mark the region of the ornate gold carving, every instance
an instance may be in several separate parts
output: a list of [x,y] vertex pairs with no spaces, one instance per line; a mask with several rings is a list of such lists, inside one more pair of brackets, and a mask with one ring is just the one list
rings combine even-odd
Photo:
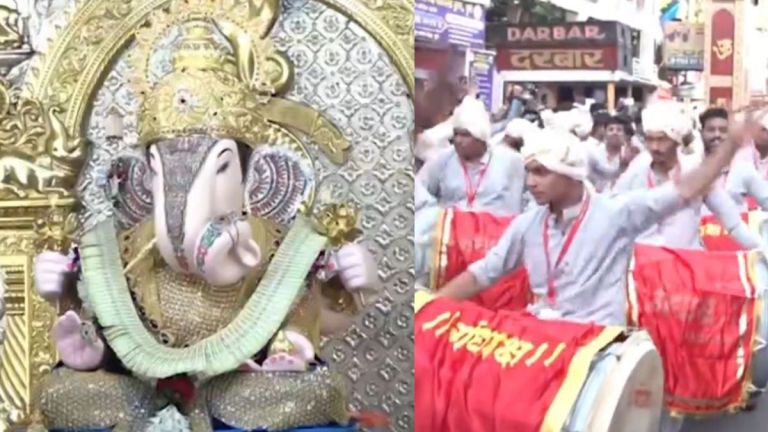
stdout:
[[[7,275],[7,289],[5,293],[7,319],[0,374],[0,400],[5,403],[0,408],[0,431],[12,424],[28,423],[33,420],[36,407],[32,403],[38,385],[56,361],[55,348],[48,337],[56,315],[54,308],[36,294],[32,281],[32,259],[40,251],[40,247],[52,245],[40,241],[39,229],[52,233],[66,233],[63,223],[69,218],[71,200],[61,201],[62,206],[54,209],[47,207],[45,201],[25,201],[0,201],[0,265]],[[57,246],[68,247],[67,243],[62,240]],[[58,234],[51,237],[59,239]]]
[[15,97],[4,82],[0,82],[0,198],[19,197],[68,196],[80,163],[79,141],[70,138],[57,117],[55,108],[46,110],[40,102],[33,99]]
[[[173,0],[169,9],[153,12],[147,25],[136,34],[137,45],[130,58],[137,73],[133,85],[143,101],[139,114],[139,142],[144,146],[160,139],[195,133],[234,138],[255,147],[269,142],[265,136],[275,125],[266,122],[263,115],[266,104],[272,101],[290,114],[279,118],[278,125],[303,132],[319,145],[333,163],[343,164],[350,144],[341,131],[319,112],[290,100],[272,97],[287,90],[293,74],[293,66],[286,56],[277,51],[269,38],[262,39],[260,35],[268,33],[274,11],[267,7],[249,16],[252,2],[241,0]],[[173,56],[173,71],[153,83],[149,71],[156,45],[176,26],[181,26],[183,33]],[[216,31],[225,37],[234,53],[219,45],[215,36]]]
[[4,6],[0,6],[0,49],[6,50],[17,49],[22,47],[24,41],[20,31],[20,21],[18,11]]
[[[129,42],[139,27],[143,25],[154,11],[169,6],[170,0],[105,0],[96,2],[84,2],[74,14],[69,25],[55,38],[49,53],[31,67],[26,91],[29,96],[61,109],[65,129],[71,137],[81,136],[85,115],[98,88],[105,70]],[[413,67],[413,0],[317,0],[337,10],[366,29],[387,51],[412,92],[414,84]],[[254,10],[260,7],[277,7],[277,0],[264,1],[250,0],[250,7]]]

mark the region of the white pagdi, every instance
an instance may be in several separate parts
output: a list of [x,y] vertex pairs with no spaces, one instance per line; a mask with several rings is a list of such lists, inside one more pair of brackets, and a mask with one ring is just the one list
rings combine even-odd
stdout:
[[530,131],[538,128],[534,124],[527,120],[520,118],[515,118],[508,123],[505,129],[505,135],[511,137],[509,138],[523,139],[525,135]]
[[562,130],[542,129],[525,134],[524,143],[521,153],[526,164],[534,160],[541,164],[551,171],[570,177],[576,180],[583,181],[588,177],[587,153],[583,144],[572,134]]
[[574,134],[581,139],[586,139],[591,132],[593,125],[593,121],[590,113],[582,108],[575,108],[569,111],[562,111],[554,114],[554,117],[551,123],[551,128],[562,131]]
[[475,98],[464,98],[461,104],[455,109],[453,117],[453,129],[465,129],[475,138],[485,142],[489,141],[491,137],[492,129],[489,113],[487,111],[483,102]]
[[684,137],[692,131],[692,122],[685,109],[684,105],[675,101],[658,101],[645,108],[642,113],[642,123],[644,132],[660,132],[664,133],[670,138],[682,145]]
[[423,161],[429,160],[444,149],[451,146],[451,139],[453,135],[453,121],[451,118],[421,133],[417,139],[414,153],[416,157]]

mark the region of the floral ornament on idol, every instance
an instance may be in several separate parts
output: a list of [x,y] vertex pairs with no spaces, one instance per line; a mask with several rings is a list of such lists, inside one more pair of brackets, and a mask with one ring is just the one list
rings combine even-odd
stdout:
[[327,281],[336,275],[338,266],[334,262],[335,254],[330,252],[337,250],[345,244],[352,243],[356,241],[362,234],[361,230],[357,228],[359,216],[359,210],[351,205],[345,204],[333,204],[323,208],[316,216],[314,227],[317,232],[327,237],[331,248],[320,256],[316,266],[317,270],[316,274],[320,280]]

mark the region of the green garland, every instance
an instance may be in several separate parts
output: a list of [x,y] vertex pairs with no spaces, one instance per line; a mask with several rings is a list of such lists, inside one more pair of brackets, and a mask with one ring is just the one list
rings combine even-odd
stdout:
[[83,236],[80,248],[83,278],[90,302],[108,343],[127,368],[139,375],[151,378],[164,378],[183,373],[213,375],[233,370],[264,347],[278,330],[304,286],[304,281],[319,253],[326,247],[327,239],[316,232],[306,218],[299,216],[280,247],[256,290],[242,310],[229,325],[215,334],[189,347],[173,348],[160,344],[145,327],[140,319],[130,296],[123,269],[114,222],[111,218],[99,224]]

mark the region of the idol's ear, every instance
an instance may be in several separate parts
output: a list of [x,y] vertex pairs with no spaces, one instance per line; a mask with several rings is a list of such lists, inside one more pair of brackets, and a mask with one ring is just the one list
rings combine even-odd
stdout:
[[246,180],[246,201],[251,212],[255,216],[269,219],[282,224],[286,224],[292,221],[302,204],[309,195],[314,181],[311,168],[304,166],[301,159],[290,151],[283,149],[264,146],[253,151],[252,155],[249,161]]
[[106,185],[106,191],[112,199],[120,229],[128,229],[141,222],[152,213],[152,195],[150,170],[145,159],[135,156],[121,156],[114,160],[108,175]]

